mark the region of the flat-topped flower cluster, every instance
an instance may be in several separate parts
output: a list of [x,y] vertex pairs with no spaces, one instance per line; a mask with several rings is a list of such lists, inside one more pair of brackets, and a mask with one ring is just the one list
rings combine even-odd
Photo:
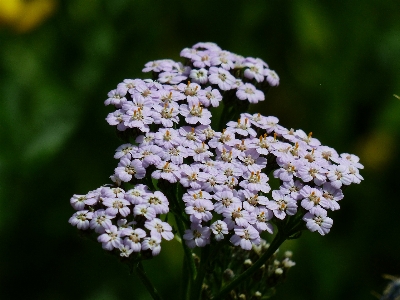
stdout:
[[[221,131],[211,128],[212,113],[209,108],[219,106],[222,100],[226,108],[235,101],[244,101],[256,103],[265,99],[263,90],[270,86],[278,85],[280,79],[261,59],[245,58],[221,49],[213,43],[201,43],[181,51],[181,56],[188,60],[184,64],[165,59],[147,63],[143,71],[152,72],[156,80],[126,79],[110,92],[104,104],[113,106],[117,109],[106,117],[107,123],[128,134],[132,141],[119,146],[114,156],[119,162],[111,178],[114,186],[103,186],[85,195],[74,195],[71,199],[71,204],[77,211],[70,219],[70,223],[82,230],[91,229],[99,234],[98,240],[106,250],[117,249],[121,256],[128,256],[134,252],[149,251],[155,256],[160,252],[162,239],[169,240],[174,238],[173,229],[163,216],[171,212],[186,224],[186,229],[182,237],[190,248],[203,247],[213,241],[229,240],[231,244],[249,250],[260,243],[260,234],[265,231],[272,234],[274,229],[271,223],[296,214],[300,212],[308,229],[324,235],[329,232],[333,222],[327,215],[327,211],[340,209],[338,202],[343,198],[342,187],[363,180],[358,170],[363,168],[357,156],[345,153],[340,155],[332,148],[323,145],[315,138],[301,130],[288,129],[278,124],[278,118],[242,112],[235,121],[229,121]],[[272,190],[268,182],[270,173],[281,182],[279,188]]]

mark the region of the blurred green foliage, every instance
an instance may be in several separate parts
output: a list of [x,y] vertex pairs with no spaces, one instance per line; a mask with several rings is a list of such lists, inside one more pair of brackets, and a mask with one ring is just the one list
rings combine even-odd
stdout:
[[[296,1],[163,1],[95,0],[88,1],[71,0],[59,2],[53,16],[24,35],[7,26],[0,29],[0,233],[0,299],[150,299],[135,275],[129,275],[128,269],[102,250],[100,244],[77,236],[77,231],[67,223],[74,210],[68,205],[71,194],[83,194],[106,183],[116,164],[112,155],[121,142],[104,119],[110,110],[103,105],[107,93],[125,78],[147,78],[140,70],[147,61],[164,58],[179,60],[179,51],[200,41],[211,41],[228,50],[243,55],[263,58],[281,77],[281,86],[270,91],[266,101],[251,109],[267,115],[276,115],[286,127],[301,128],[340,152],[348,152],[358,154],[366,168],[362,171],[365,181],[360,185],[349,188],[338,212],[332,214],[335,224],[330,234],[324,237],[306,231],[299,240],[287,242],[284,247],[293,250],[297,265],[291,270],[287,282],[278,288],[276,299],[374,299],[370,291],[381,292],[385,284],[382,274],[400,275],[399,210],[398,182],[400,123],[400,101],[392,95],[400,93],[400,1],[357,0],[345,2],[304,0]],[[161,255],[144,265],[166,299],[173,299],[181,276],[181,249],[175,241],[163,244]]]

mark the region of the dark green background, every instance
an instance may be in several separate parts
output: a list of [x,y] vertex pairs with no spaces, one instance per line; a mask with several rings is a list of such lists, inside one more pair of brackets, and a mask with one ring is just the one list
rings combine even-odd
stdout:
[[[358,154],[366,168],[361,172],[366,181],[347,189],[340,210],[331,214],[335,225],[326,237],[306,231],[299,240],[287,242],[284,247],[293,250],[296,265],[291,271],[286,282],[278,288],[276,299],[375,299],[370,291],[382,292],[385,284],[382,274],[400,275],[400,245],[399,240],[400,218],[399,174],[400,102],[392,94],[400,92],[400,2],[371,0],[335,1],[264,1],[183,1],[72,0],[59,3],[56,13],[39,27],[29,33],[19,34],[3,28],[0,33],[0,299],[151,299],[134,275],[129,276],[126,268],[102,250],[100,244],[78,237],[76,229],[67,223],[74,211],[68,201],[74,193],[83,194],[106,183],[116,164],[112,154],[121,143],[104,119],[111,108],[103,106],[107,93],[125,78],[147,78],[141,72],[143,65],[150,60],[168,58],[179,60],[179,51],[200,41],[213,41],[224,49],[243,55],[263,58],[281,77],[280,87],[270,90],[266,101],[251,109],[267,115],[276,115],[285,127],[300,128],[340,151]],[[161,255],[145,265],[155,283],[167,299],[174,299],[180,278],[181,249],[176,242],[164,242]]]

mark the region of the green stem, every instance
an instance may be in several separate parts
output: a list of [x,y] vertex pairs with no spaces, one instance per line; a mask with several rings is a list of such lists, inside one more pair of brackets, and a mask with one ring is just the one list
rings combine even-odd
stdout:
[[192,282],[197,275],[196,267],[194,261],[192,253],[192,251],[188,248],[183,239],[183,237],[185,230],[183,222],[179,218],[175,217],[176,223],[178,228],[179,234],[182,240],[182,244],[185,257],[190,275],[189,278],[189,283]]
[[286,234],[281,234],[278,230],[278,232],[274,239],[265,253],[248,269],[242,273],[234,279],[219,292],[216,296],[211,299],[215,300],[222,299],[232,290],[245,280],[250,278],[275,252],[279,247],[287,238]]
[[203,283],[206,272],[206,268],[207,264],[209,261],[209,256],[211,252],[210,249],[211,245],[209,245],[201,249],[200,264],[194,283],[192,286],[190,294],[190,300],[200,299],[202,286],[203,286]]
[[187,276],[188,270],[188,265],[186,257],[183,261],[182,272],[182,295],[181,299],[187,299],[190,285],[190,276]]
[[162,300],[162,299],[158,292],[151,282],[146,273],[141,262],[139,261],[136,268],[135,268],[138,275],[140,279],[145,286],[148,291],[151,295],[153,299],[158,300]]

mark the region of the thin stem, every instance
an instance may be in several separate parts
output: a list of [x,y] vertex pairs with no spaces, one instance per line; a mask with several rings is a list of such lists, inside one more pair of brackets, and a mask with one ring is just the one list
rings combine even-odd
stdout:
[[183,259],[182,276],[182,295],[181,299],[187,299],[189,291],[190,283],[189,276],[187,276],[188,269],[188,265],[187,260],[186,258]]
[[162,299],[158,292],[151,282],[147,275],[141,262],[139,261],[136,268],[135,269],[140,279],[145,286],[148,291],[151,295],[154,300],[162,300]]
[[248,269],[242,273],[234,279],[219,292],[216,296],[211,299],[215,300],[222,299],[232,290],[245,280],[250,278],[275,252],[283,242],[287,239],[287,235],[281,234],[278,230],[278,232],[274,239],[265,253]]
[[196,267],[194,261],[193,257],[192,252],[187,246],[183,240],[184,231],[185,231],[183,222],[178,218],[176,216],[175,218],[179,233],[182,239],[182,245],[184,252],[185,257],[188,267],[189,273],[190,271],[190,277],[189,275],[190,281],[188,282],[192,282],[197,275]]
[[192,300],[199,299],[201,295],[201,291],[204,279],[206,272],[207,263],[209,262],[209,256],[211,252],[210,249],[211,245],[201,248],[200,264],[194,283],[192,286],[190,296],[190,300]]

